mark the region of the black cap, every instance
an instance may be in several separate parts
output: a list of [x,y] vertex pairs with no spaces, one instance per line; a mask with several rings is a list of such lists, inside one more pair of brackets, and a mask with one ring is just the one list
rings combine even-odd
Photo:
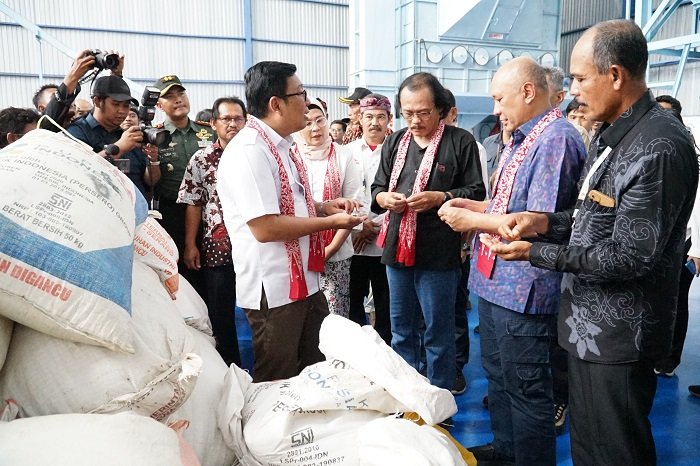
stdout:
[[360,87],[356,87],[351,95],[347,97],[339,97],[339,101],[346,104],[358,103],[364,97],[372,93],[366,88]]
[[92,96],[101,97],[99,98],[109,97],[119,102],[128,101],[138,107],[138,101],[131,96],[129,87],[125,81],[121,77],[114,75],[109,75],[98,78],[94,83],[92,90]]

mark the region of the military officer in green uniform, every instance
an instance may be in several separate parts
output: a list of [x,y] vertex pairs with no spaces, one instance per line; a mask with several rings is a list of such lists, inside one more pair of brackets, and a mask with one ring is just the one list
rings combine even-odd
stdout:
[[[191,157],[195,152],[213,143],[216,139],[216,134],[207,122],[192,121],[189,117],[190,105],[186,90],[177,76],[167,75],[160,78],[154,85],[160,90],[160,97],[157,105],[166,115],[165,121],[158,126],[166,129],[173,136],[169,147],[159,149],[159,160],[161,171],[161,178],[155,189],[155,200],[154,207],[158,209],[163,217],[161,224],[174,240],[181,259],[183,256],[185,239],[185,204],[176,203],[179,188],[184,176],[184,172]],[[187,269],[182,260],[178,263],[180,273],[190,282],[204,299],[207,295],[200,272]]]

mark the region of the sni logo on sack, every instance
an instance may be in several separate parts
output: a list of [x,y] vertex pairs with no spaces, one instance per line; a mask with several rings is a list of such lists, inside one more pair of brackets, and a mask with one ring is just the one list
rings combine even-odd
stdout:
[[291,438],[292,446],[296,447],[312,443],[314,440],[313,428],[309,428],[304,430],[296,432],[291,434]]

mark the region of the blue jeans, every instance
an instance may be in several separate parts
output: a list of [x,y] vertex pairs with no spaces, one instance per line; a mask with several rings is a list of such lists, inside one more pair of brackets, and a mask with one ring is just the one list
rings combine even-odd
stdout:
[[549,359],[550,341],[556,337],[556,315],[535,315],[518,313],[480,298],[478,303],[482,363],[487,376],[489,407],[495,449],[505,455],[514,456],[517,465],[556,465],[556,440],[554,424],[552,381]]
[[390,313],[392,340],[392,348],[415,369],[419,370],[421,355],[421,336],[419,332],[420,314],[422,310],[425,327],[423,338],[427,361],[427,376],[431,384],[448,390],[452,389],[455,381],[455,299],[459,276],[461,272],[459,268],[446,271],[432,271],[414,267],[402,268],[387,266],[387,275],[390,292]]

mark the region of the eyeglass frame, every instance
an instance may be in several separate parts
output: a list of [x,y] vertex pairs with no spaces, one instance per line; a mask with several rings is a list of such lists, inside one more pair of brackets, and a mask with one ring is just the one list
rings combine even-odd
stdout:
[[286,94],[285,94],[281,97],[285,99],[287,98],[295,96],[302,96],[305,102],[307,101],[308,95],[307,91],[305,88],[304,90],[296,93]]
[[[314,124],[317,128],[324,128],[328,126],[328,119],[326,116],[322,115],[313,120],[309,120],[306,125],[306,127],[310,128],[314,128]],[[319,118],[325,120],[325,123],[322,125],[318,123]]]
[[426,121],[432,114],[436,110],[434,108],[427,112],[423,111],[417,112],[409,112],[409,116],[406,115],[404,110],[401,110],[400,115],[407,121],[411,121],[415,118],[417,118],[421,121]]
[[228,125],[232,122],[233,122],[237,125],[244,124],[246,123],[246,118],[242,116],[231,117],[225,116],[227,117],[219,117],[216,117],[216,120],[220,121]]

